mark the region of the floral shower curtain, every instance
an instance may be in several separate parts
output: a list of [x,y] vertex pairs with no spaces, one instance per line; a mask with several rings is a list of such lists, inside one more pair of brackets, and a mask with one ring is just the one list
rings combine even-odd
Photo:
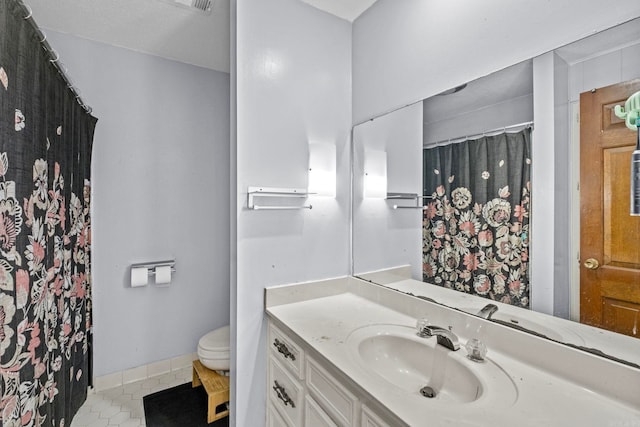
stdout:
[[529,307],[529,223],[530,201],[530,128],[515,133],[505,133],[424,150],[424,195],[432,198],[426,199],[423,222],[423,280],[427,282],[522,307]]
[[91,310],[91,268],[90,171],[93,134],[96,120],[81,107],[39,41],[42,37],[25,17],[26,10],[19,0],[1,0],[0,5],[0,376],[0,410],[2,426],[67,426],[85,399],[90,378]]

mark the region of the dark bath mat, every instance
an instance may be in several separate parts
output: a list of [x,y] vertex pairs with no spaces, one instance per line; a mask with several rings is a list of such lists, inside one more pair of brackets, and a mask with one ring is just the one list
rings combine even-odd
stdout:
[[146,423],[146,427],[229,427],[228,417],[216,421],[210,424],[207,423],[207,396],[206,392],[202,386],[193,389],[191,383],[187,383],[169,389],[160,391],[143,397],[143,401]]

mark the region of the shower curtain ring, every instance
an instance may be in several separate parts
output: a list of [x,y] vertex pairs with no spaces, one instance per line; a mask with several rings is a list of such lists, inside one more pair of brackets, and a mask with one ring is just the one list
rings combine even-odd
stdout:
[[55,59],[51,59],[50,62],[55,63],[60,59],[60,57],[58,53],[53,49],[51,49],[50,53],[55,54]]
[[31,18],[32,16],[32,9],[29,5],[25,4],[24,6],[27,8],[28,14],[22,19],[26,20]]
[[65,62],[59,61],[58,64],[58,66],[62,73],[66,76],[67,76],[67,80],[70,81],[70,79],[67,75],[68,71],[68,69],[64,63]]
[[40,33],[42,35],[42,39],[38,41],[41,43],[41,44],[45,42],[47,38],[47,37],[46,33],[39,28],[37,29],[37,33]]

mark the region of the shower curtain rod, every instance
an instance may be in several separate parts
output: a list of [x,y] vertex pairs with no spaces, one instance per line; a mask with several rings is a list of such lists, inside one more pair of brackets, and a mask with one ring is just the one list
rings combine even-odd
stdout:
[[473,134],[445,140],[442,140],[432,144],[424,145],[423,148],[432,148],[449,144],[462,142],[471,139],[477,139],[486,136],[493,136],[490,134],[497,134],[500,132],[507,132],[507,130],[533,128],[533,121],[530,121],[511,125],[488,130],[478,134]]
[[30,6],[26,4],[21,0],[17,0],[26,13],[23,19],[30,23],[36,32],[38,34],[42,34],[42,40],[39,41],[43,48],[52,59],[49,60],[51,64],[55,67],[57,72],[61,75],[68,87],[75,97],[79,105],[89,114],[92,112],[92,108],[83,101],[80,95],[80,92],[73,84],[67,73],[66,67],[60,61],[59,55],[52,47],[46,39],[47,37],[43,30],[41,30],[33,18],[32,10]]

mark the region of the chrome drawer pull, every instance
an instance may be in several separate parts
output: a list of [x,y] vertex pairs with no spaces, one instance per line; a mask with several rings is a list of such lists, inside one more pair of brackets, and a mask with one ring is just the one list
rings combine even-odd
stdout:
[[277,381],[274,381],[274,383],[273,390],[276,391],[278,398],[283,401],[285,406],[287,406],[287,404],[290,404],[292,408],[295,408],[295,405],[293,401],[288,395],[285,390],[285,388],[279,385]]
[[276,337],[273,344],[277,349],[279,353],[283,354],[284,358],[289,358],[293,361],[297,360],[296,359],[295,355],[289,351],[289,350],[285,343],[280,342]]

